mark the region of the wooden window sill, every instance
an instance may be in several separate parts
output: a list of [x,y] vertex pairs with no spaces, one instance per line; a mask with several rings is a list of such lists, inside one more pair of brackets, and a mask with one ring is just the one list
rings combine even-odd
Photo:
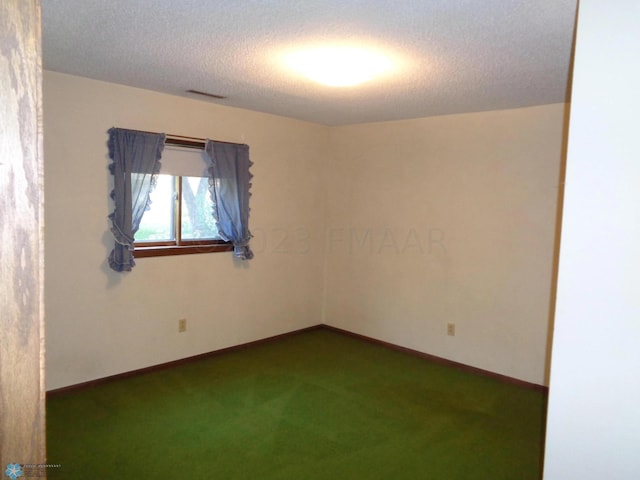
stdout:
[[233,250],[233,245],[228,242],[221,242],[216,244],[196,245],[188,245],[180,246],[172,245],[168,246],[164,245],[152,246],[144,246],[136,247],[134,251],[134,258],[139,258],[163,256],[206,253],[225,252]]

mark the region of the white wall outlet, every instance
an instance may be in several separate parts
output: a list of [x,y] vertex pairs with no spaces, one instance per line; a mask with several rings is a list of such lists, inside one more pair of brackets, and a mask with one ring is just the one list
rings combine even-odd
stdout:
[[455,336],[455,323],[448,323],[447,326],[447,335],[450,336]]
[[187,328],[187,319],[185,318],[181,318],[183,319],[179,319],[178,324],[178,332],[183,333],[181,332],[186,332]]

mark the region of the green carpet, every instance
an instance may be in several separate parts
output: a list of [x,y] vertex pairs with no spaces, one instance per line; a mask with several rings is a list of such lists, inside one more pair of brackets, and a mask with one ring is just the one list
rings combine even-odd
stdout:
[[49,478],[78,479],[273,479],[425,479],[540,480],[546,395],[540,392],[444,366],[324,329],[311,331],[156,372],[120,380],[70,393],[55,395],[47,401],[48,463],[61,464],[62,468],[49,470]]

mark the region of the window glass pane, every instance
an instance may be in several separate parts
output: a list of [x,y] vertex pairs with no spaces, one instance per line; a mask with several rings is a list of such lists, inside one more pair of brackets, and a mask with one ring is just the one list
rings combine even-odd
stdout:
[[157,175],[157,181],[156,186],[151,193],[150,198],[151,202],[150,209],[144,212],[139,228],[135,235],[135,241],[140,242],[169,241],[175,240],[174,223],[174,197],[175,199],[174,177],[170,175]]
[[182,177],[182,218],[181,231],[182,239],[187,240],[220,239],[212,212],[213,206],[209,190],[209,180],[205,177]]

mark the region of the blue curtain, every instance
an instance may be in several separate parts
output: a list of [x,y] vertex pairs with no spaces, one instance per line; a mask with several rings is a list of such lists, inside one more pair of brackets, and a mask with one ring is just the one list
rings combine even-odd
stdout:
[[249,245],[251,236],[248,226],[250,189],[252,176],[249,170],[252,163],[249,158],[249,146],[215,141],[207,140],[205,150],[211,161],[209,171],[211,194],[214,206],[214,216],[217,222],[219,233],[222,239],[234,243],[234,256],[245,261],[254,257]]
[[149,196],[155,181],[155,175],[160,171],[160,158],[164,147],[165,135],[161,134],[146,133],[128,129],[110,128],[109,133],[109,156],[112,161],[110,170],[114,177],[114,187],[111,196],[115,204],[114,212],[109,216],[112,223],[111,230],[115,239],[115,245],[109,256],[109,266],[117,272],[130,271],[135,264],[132,252],[135,233],[138,229],[143,214],[149,205]]

